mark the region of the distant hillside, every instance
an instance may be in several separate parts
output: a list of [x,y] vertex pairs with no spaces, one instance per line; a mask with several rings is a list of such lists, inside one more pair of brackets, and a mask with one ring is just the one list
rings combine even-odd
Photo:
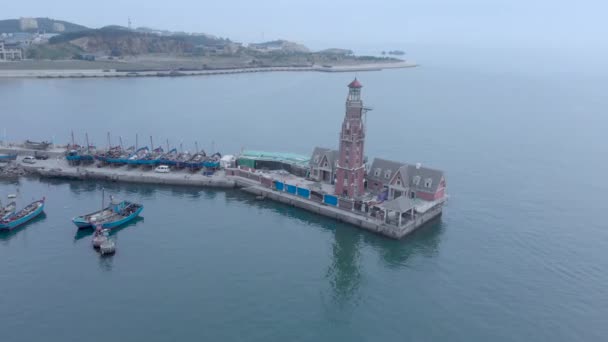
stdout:
[[63,33],[79,31],[88,29],[87,27],[69,22],[60,20],[56,20],[49,18],[23,18],[19,19],[14,19],[0,20],[0,33],[29,32],[34,32],[43,31],[47,33]]
[[254,43],[247,45],[251,49],[255,49],[261,51],[281,51],[291,53],[309,53],[310,51],[307,47],[301,44],[296,43],[285,40],[276,40],[260,43]]
[[167,53],[174,54],[193,53],[198,46],[211,46],[224,44],[230,42],[227,40],[214,38],[204,35],[177,35],[163,36],[156,34],[140,32],[136,32],[120,26],[109,26],[99,29],[89,29],[82,31],[61,34],[50,39],[50,45],[55,45],[70,44],[76,46],[83,51],[87,53],[98,53],[115,56],[148,54],[151,53]]

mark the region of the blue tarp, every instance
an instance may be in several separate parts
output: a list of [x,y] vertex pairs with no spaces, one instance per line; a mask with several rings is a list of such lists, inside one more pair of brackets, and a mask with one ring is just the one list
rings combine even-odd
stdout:
[[296,194],[296,186],[292,185],[286,184],[287,190],[287,192],[292,194]]
[[303,188],[298,188],[297,191],[297,195],[298,195],[305,198],[309,198],[310,196],[310,190]]
[[284,187],[284,184],[281,182],[277,181],[273,182],[275,183],[275,188],[279,191],[283,191]]
[[338,205],[338,199],[336,196],[330,195],[325,194],[324,197],[324,203],[329,205],[336,206]]

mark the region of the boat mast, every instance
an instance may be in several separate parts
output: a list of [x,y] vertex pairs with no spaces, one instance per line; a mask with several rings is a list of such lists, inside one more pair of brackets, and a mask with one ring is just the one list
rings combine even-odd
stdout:
[[153,144],[153,140],[151,135],[150,138],[150,142],[151,144],[150,149],[151,151],[154,150]]
[[196,140],[195,143],[195,153],[198,153],[198,144]]
[[105,188],[102,187],[102,200],[101,207],[102,211],[104,209],[105,195]]
[[122,138],[123,137],[119,136],[119,143],[122,151],[123,149],[124,151],[123,141],[122,143]]
[[107,133],[108,146],[108,150],[112,149],[111,148],[110,132]]
[[74,148],[75,144],[74,133],[72,129],[71,134],[72,148]]
[[168,139],[166,140],[167,152],[169,152],[169,140]]
[[89,152],[90,146],[88,137],[88,133],[85,132],[85,137],[87,145],[87,152]]
[[136,132],[136,137],[135,150],[139,149],[138,148],[138,135]]

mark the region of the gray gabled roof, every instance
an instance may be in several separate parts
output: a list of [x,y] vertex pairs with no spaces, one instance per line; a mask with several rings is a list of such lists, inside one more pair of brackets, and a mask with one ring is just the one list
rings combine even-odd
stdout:
[[[412,165],[408,164],[399,169],[399,170],[408,176],[401,176],[408,180],[409,186],[413,189],[421,191],[434,193],[436,192],[443,177],[443,171],[422,166],[421,164]],[[425,186],[427,179],[429,179],[431,183],[430,187]],[[414,182],[417,176],[420,177],[418,185]]]
[[379,207],[392,211],[400,212],[402,213],[414,208],[414,201],[409,198],[405,196],[401,196],[397,198],[389,201],[383,202],[383,203],[379,205]]
[[[380,158],[374,158],[369,172],[367,176],[368,179],[374,180],[382,182],[388,182],[393,176],[396,172],[401,166],[405,165],[405,163],[388,160]],[[384,175],[385,175],[386,170],[390,170],[390,176],[387,180]],[[380,174],[378,177],[374,176],[377,169],[380,169]]]
[[[333,168],[336,161],[339,155],[339,151],[321,147],[315,147],[312,154],[310,161],[310,165],[314,167],[319,167],[322,160],[324,156],[327,157],[329,166]],[[315,158],[317,160],[315,163]],[[314,157],[318,156],[318,158]]]

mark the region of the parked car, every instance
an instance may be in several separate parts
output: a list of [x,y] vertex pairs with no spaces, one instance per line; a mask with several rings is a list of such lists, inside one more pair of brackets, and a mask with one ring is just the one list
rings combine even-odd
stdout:
[[27,156],[23,158],[22,161],[24,163],[32,164],[36,163],[36,161],[35,157],[31,156]]
[[39,160],[47,160],[49,157],[49,155],[45,153],[35,152],[34,157]]
[[160,173],[169,173],[170,171],[170,170],[169,166],[165,165],[159,165],[159,166],[155,168],[155,172]]

